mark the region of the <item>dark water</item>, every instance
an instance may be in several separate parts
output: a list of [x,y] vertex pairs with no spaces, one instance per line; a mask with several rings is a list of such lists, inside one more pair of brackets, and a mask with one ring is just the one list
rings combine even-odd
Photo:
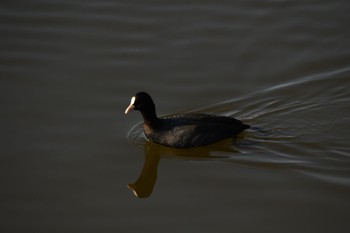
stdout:
[[[1,53],[1,141],[0,232],[134,232],[138,231],[169,232],[221,232],[347,232],[350,226],[350,146],[350,35],[348,27],[350,21],[348,1],[169,1],[165,2],[97,1],[13,1],[1,4],[0,11]],[[234,142],[228,140],[206,147],[187,150],[175,150],[145,142],[140,125],[141,117],[137,112],[124,117],[124,111],[132,95],[141,90],[150,91],[156,102],[159,114],[187,111],[203,112],[237,117],[253,127]],[[137,198],[127,186],[136,190]]]

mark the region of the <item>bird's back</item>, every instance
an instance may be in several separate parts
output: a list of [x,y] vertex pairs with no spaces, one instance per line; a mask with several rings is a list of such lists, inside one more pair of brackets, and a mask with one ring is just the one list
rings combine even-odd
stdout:
[[145,125],[145,133],[147,138],[152,141],[163,145],[181,148],[200,146],[206,145],[237,135],[250,126],[244,124],[240,121],[231,117],[220,116],[216,116],[205,114],[178,114],[176,115],[172,115],[161,117],[158,125],[152,127]]

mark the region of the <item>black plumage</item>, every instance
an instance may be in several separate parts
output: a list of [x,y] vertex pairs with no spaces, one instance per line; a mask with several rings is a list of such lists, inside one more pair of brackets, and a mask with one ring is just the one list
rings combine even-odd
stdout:
[[233,137],[245,130],[249,128],[249,125],[243,124],[241,121],[231,117],[195,113],[181,114],[177,114],[161,117],[157,117],[156,112],[155,105],[150,95],[144,92],[139,92],[131,99],[131,103],[125,111],[125,115],[132,110],[139,110],[143,116],[144,122],[144,128],[145,136],[152,142],[167,146],[179,148],[187,148],[207,145],[227,138]]

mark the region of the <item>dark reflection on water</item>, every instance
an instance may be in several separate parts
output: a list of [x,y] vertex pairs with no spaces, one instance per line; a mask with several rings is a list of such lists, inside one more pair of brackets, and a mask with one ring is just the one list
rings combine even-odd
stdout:
[[[154,186],[156,182],[158,166],[160,158],[160,155],[155,151],[152,153],[150,146],[151,145],[145,145],[145,155],[143,168],[139,177],[136,182],[133,183],[128,185],[128,189],[129,187],[137,197],[142,198],[146,198],[150,196],[153,191]],[[149,144],[151,143],[146,143]]]
[[159,162],[162,157],[168,157],[166,156],[177,157],[183,159],[189,159],[196,160],[203,159],[207,160],[210,159],[214,159],[225,158],[225,156],[218,156],[212,155],[213,152],[221,152],[232,153],[239,152],[231,148],[233,139],[230,139],[210,145],[212,146],[194,148],[190,149],[178,149],[164,146],[152,143],[146,140],[143,146],[145,155],[144,160],[144,164],[140,175],[136,182],[128,185],[128,189],[129,187],[137,197],[142,198],[146,198],[150,196],[153,190],[157,177],[157,171]]

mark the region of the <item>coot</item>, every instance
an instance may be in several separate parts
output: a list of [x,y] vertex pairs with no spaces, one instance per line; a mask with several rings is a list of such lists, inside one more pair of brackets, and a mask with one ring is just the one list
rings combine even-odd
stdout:
[[217,116],[206,114],[193,113],[183,114],[178,114],[161,117],[157,117],[156,112],[155,105],[150,95],[145,92],[140,92],[131,98],[130,104],[125,111],[126,114],[133,110],[139,110],[143,116],[144,124],[144,132],[147,139],[155,143],[167,146],[179,148],[187,148],[207,145],[227,138],[233,137],[251,126],[244,124],[240,121],[231,117],[221,116]]

